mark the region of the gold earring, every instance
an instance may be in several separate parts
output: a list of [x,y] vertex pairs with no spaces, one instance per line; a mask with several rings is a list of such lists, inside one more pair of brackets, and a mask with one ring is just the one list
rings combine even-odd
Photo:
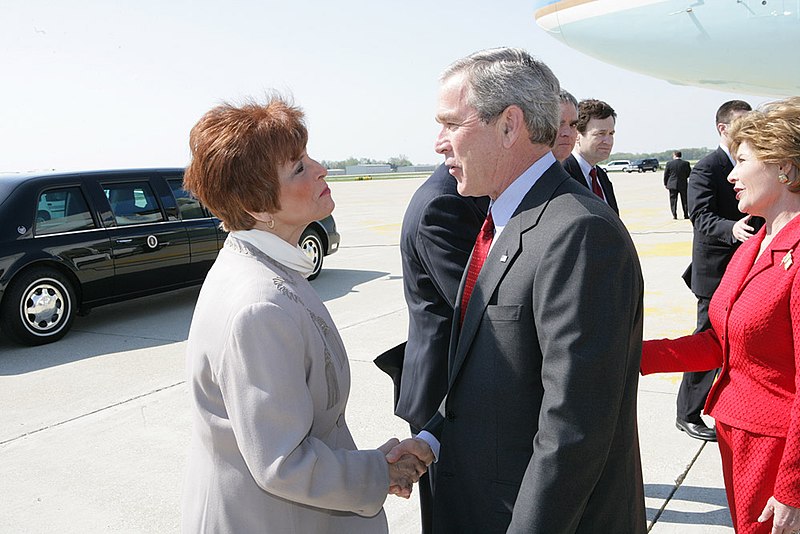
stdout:
[[780,173],[778,176],[778,181],[782,184],[788,184],[790,181],[788,177],[785,173]]
[[274,229],[275,224],[274,219],[271,219],[266,222],[267,226],[270,230]]

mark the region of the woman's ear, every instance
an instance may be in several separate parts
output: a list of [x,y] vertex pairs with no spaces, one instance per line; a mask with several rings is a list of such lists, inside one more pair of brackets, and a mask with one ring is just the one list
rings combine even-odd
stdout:
[[247,214],[251,216],[256,222],[255,227],[263,229],[265,227],[269,229],[273,229],[275,225],[274,217],[271,213],[267,212],[253,212],[245,210]]
[[799,169],[789,160],[785,161],[778,162],[779,172],[788,176],[792,180],[796,179],[797,174]]

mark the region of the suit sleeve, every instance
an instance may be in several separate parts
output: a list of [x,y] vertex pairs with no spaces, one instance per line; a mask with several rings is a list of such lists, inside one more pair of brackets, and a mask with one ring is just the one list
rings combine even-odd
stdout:
[[226,412],[231,424],[239,450],[255,482],[265,491],[291,501],[327,509],[348,511],[371,516],[379,511],[388,493],[389,478],[387,465],[382,453],[376,450],[363,451],[331,448],[320,440],[310,435],[314,417],[314,408],[306,380],[305,335],[290,314],[274,303],[249,306],[237,315],[226,344],[218,375]]
[[665,169],[663,177],[664,186],[667,187],[669,179],[669,177],[672,171],[671,172],[672,167],[671,162],[668,162],[665,167]]
[[689,372],[706,371],[721,367],[723,362],[723,353],[721,345],[713,328],[697,334],[682,337],[672,340],[668,339],[648,340],[643,343],[641,369],[642,375],[670,372]]
[[634,248],[608,220],[587,215],[574,221],[546,247],[534,276],[532,292],[534,322],[543,357],[541,375],[543,395],[532,456],[526,469],[512,516],[510,532],[529,532],[534,525],[563,525],[566,533],[577,528],[586,505],[604,469],[615,435],[622,404],[631,402],[628,396],[635,393],[640,361],[643,282]]
[[[796,392],[790,414],[790,420],[786,438],[786,442],[776,479],[774,494],[775,498],[782,503],[795,507],[800,507],[800,395]],[[791,325],[800,324],[800,275],[796,272],[791,291],[790,300],[790,311]],[[793,332],[793,351],[795,375],[795,392],[800,391],[800,329],[794,327]]]
[[[468,204],[469,200],[453,195],[441,195],[432,199],[426,207],[421,219],[416,238],[417,253],[423,266],[440,296],[454,308],[460,282],[473,247],[480,223],[476,214],[476,210]],[[475,228],[474,232],[463,231],[464,227]]]
[[702,161],[696,164],[689,177],[687,197],[690,218],[696,231],[708,237],[717,239],[725,244],[732,245],[737,242],[732,233],[735,222],[719,215],[718,198],[718,193],[715,189],[714,182],[713,169],[706,163]]

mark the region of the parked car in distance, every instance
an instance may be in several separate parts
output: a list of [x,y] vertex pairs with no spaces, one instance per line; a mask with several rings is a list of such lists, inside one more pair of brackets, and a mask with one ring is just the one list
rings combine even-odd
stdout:
[[658,160],[655,158],[646,158],[644,159],[637,159],[632,161],[629,165],[624,168],[625,172],[639,172],[641,173],[646,171],[651,170],[655,172],[659,170],[660,166]]
[[620,171],[624,170],[631,162],[628,160],[613,160],[599,166],[607,172]]
[[[226,237],[219,220],[183,189],[183,168],[165,168],[62,173],[13,174],[0,176],[0,326],[9,338],[22,344],[39,345],[58,340],[67,333],[77,313],[86,313],[93,307],[199,284],[203,281]],[[316,263],[311,279],[320,273],[324,256],[337,251],[340,239],[334,220],[330,216],[307,226],[298,244]]]

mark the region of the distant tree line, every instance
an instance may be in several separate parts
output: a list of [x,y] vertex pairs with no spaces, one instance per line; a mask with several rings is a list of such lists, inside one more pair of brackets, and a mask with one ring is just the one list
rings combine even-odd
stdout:
[[403,166],[409,166],[414,164],[403,153],[395,157],[391,157],[386,160],[377,160],[369,158],[360,158],[350,157],[344,160],[339,161],[329,160],[323,160],[319,162],[327,169],[343,169],[349,166],[364,164],[388,164],[394,169]]
[[[394,171],[397,167],[414,165],[405,154],[400,154],[395,157],[391,157],[386,160],[380,160],[363,157],[357,158],[352,156],[343,160],[321,160],[320,163],[327,169],[343,169],[347,167],[362,164],[387,164],[391,166]],[[662,162],[669,161],[672,157],[673,149],[655,153],[636,153],[620,152],[612,153],[607,161],[614,160],[629,160],[647,158],[656,158]],[[700,159],[715,149],[703,147],[701,148],[677,148],[673,150],[681,150],[683,159],[695,161]]]
[[695,161],[700,159],[715,149],[703,147],[701,148],[677,148],[655,153],[635,153],[617,152],[611,154],[608,160],[628,160],[648,158],[656,158],[662,162],[668,161],[672,159],[672,154],[674,150],[680,150],[682,153],[682,159]]

